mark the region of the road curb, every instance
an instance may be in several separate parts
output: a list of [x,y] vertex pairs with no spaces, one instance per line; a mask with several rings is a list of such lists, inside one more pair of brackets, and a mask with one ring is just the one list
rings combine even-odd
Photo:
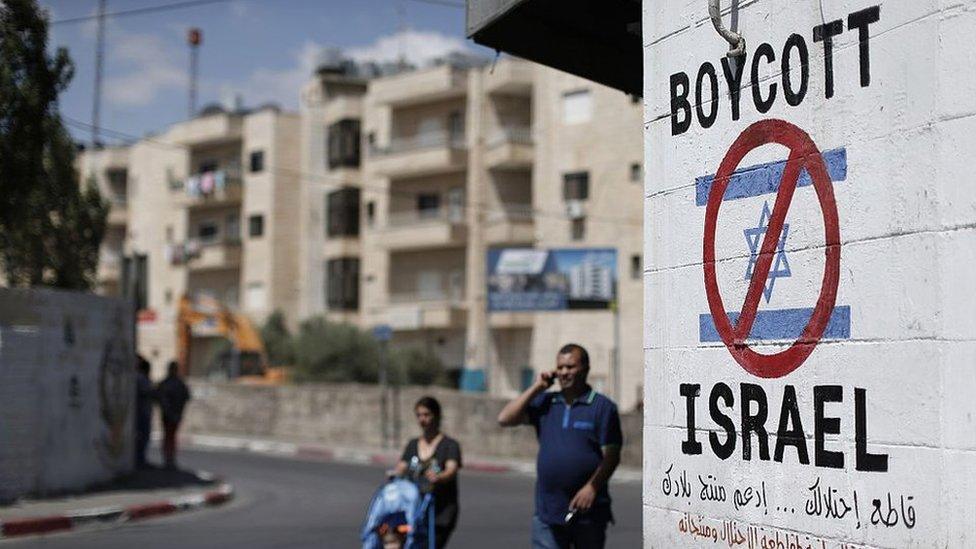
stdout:
[[[313,443],[293,443],[219,435],[186,434],[180,436],[181,443],[198,448],[244,451],[252,453],[304,459],[311,461],[345,463],[368,465],[393,466],[399,458],[399,454],[391,451],[374,451],[345,448],[335,448]],[[535,464],[530,462],[516,462],[477,460],[464,460],[464,470],[485,473],[501,474],[514,473],[530,475],[535,474]],[[638,482],[641,478],[640,470],[624,470],[618,469],[610,482]]]
[[68,531],[98,523],[137,521],[220,505],[233,499],[234,491],[232,484],[222,483],[213,490],[150,503],[125,506],[113,506],[73,511],[66,514],[40,517],[32,517],[0,521],[0,539]]

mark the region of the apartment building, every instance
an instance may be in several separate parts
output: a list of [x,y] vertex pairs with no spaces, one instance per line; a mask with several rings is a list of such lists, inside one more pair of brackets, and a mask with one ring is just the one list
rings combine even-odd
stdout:
[[[301,179],[299,116],[270,107],[244,112],[211,107],[190,120],[175,124],[163,133],[140,140],[124,148],[87,151],[78,160],[84,172],[91,171],[113,198],[112,217],[119,236],[105,239],[103,258],[125,257],[128,266],[116,277],[109,261],[99,267],[99,289],[107,294],[118,291],[113,282],[132,275],[139,309],[138,321],[139,351],[153,363],[154,374],[161,375],[167,361],[176,358],[176,323],[179,300],[183,295],[218,303],[260,322],[276,308],[287,313],[291,322],[297,322],[300,297],[298,282],[301,231],[298,222]],[[221,338],[213,326],[197,326],[191,339],[190,373],[207,376],[209,360]]]
[[117,296],[121,294],[122,281],[125,270],[124,261],[124,248],[127,234],[128,218],[128,155],[129,151],[127,147],[106,147],[85,151],[78,156],[77,167],[82,184],[94,183],[110,206],[106,230],[100,251],[98,268],[96,274],[96,291],[103,295]]
[[[630,409],[639,399],[642,378],[641,325],[642,312],[641,253],[642,154],[640,105],[622,93],[548,68],[509,58],[488,65],[460,56],[421,70],[357,65],[333,53],[302,89],[299,115],[268,108],[244,112],[214,108],[127,147],[86,151],[78,161],[83,174],[91,175],[114,203],[99,272],[99,291],[115,294],[130,275],[139,300],[139,348],[159,372],[176,354],[176,314],[180,296],[209,297],[259,323],[272,311],[281,309],[293,329],[305,318],[320,315],[367,329],[385,324],[393,329],[393,346],[418,346],[440,357],[464,389],[514,395],[540,370],[553,367],[556,350],[565,342],[579,342],[591,351],[593,384]],[[590,310],[488,312],[488,256],[493,250],[512,249],[609,249],[616,252],[616,281],[608,268],[581,264],[567,274],[566,285],[573,294],[603,298],[616,293],[616,307]],[[204,376],[220,335],[204,326],[193,330],[190,372]]]
[[[458,373],[460,387],[508,396],[520,390],[536,371],[552,366],[559,345],[572,340],[589,347],[593,361],[591,379],[598,388],[617,397],[626,409],[639,400],[642,366],[640,320],[642,316],[641,255],[641,107],[626,95],[562,73],[511,58],[490,65],[447,62],[433,67],[381,76],[361,74],[352,64],[331,60],[302,90],[302,170],[312,180],[302,187],[302,315],[320,314],[367,328],[386,324],[393,329],[393,344],[425,347]],[[542,312],[487,312],[487,259],[488,250],[506,248],[611,248],[617,252],[618,306],[613,310]],[[608,292],[607,272],[579,272],[579,283]]]

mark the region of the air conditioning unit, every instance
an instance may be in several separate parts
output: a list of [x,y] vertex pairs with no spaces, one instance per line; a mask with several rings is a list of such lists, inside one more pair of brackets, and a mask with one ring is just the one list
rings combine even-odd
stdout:
[[585,217],[585,210],[583,201],[579,200],[566,200],[566,213],[567,217],[573,220],[580,219]]

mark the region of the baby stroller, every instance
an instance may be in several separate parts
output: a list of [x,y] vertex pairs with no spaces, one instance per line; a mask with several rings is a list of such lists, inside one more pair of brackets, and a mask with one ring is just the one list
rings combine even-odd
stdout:
[[434,549],[434,503],[432,494],[423,494],[415,483],[401,478],[393,478],[377,490],[368,507],[366,518],[361,531],[362,549]]

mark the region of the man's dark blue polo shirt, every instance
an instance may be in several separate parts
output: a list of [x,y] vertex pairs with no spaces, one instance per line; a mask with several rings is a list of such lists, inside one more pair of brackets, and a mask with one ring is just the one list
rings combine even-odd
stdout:
[[[567,405],[561,393],[546,392],[537,396],[530,402],[527,410],[530,422],[536,428],[539,446],[535,503],[537,516],[546,524],[563,525],[570,501],[592,476],[603,459],[603,446],[622,446],[622,434],[616,405],[608,398],[590,389],[571,404]],[[610,497],[605,484],[598,492],[589,515],[595,520],[610,520]]]

